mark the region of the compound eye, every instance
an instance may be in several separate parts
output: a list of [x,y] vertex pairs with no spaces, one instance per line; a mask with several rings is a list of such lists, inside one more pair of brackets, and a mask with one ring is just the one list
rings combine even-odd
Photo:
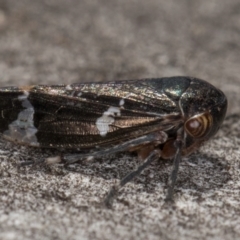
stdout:
[[211,128],[213,121],[212,117],[209,113],[206,113],[202,114],[194,116],[186,121],[184,127],[187,133],[191,136],[195,138],[200,138],[206,136]]

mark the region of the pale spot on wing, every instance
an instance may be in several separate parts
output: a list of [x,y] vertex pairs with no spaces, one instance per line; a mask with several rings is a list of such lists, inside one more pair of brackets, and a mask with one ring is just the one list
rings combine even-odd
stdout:
[[129,93],[119,101],[119,106],[122,107],[123,107],[123,106],[125,103],[125,99],[129,98],[132,94],[133,93]]
[[25,91],[24,90],[23,95],[18,96],[18,100],[22,101],[28,98],[29,94],[29,92]]
[[96,120],[96,125],[98,129],[101,136],[106,136],[106,135],[109,131],[109,125],[115,122],[114,116],[120,116],[120,109],[117,107],[109,107],[109,109],[103,113],[103,115]]
[[22,95],[18,96],[18,100],[22,102],[22,107],[26,108],[24,109],[20,112],[19,113],[17,119],[8,125],[8,130],[6,130],[3,134],[4,138],[5,138],[11,141],[14,141],[27,144],[31,146],[39,146],[39,144],[37,140],[36,134],[38,130],[35,128],[34,123],[34,118],[33,120],[34,114],[34,109],[29,100],[28,101],[29,92],[25,91],[24,91]]
[[125,104],[125,100],[123,99],[121,99],[119,103],[120,106],[123,106]]
[[73,90],[72,86],[70,85],[66,85],[65,89],[68,90]]

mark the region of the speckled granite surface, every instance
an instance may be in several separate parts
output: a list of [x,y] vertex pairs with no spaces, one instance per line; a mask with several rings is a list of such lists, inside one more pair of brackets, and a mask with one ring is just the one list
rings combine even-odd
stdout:
[[164,205],[167,178],[171,168],[171,162],[159,162],[154,164],[139,177],[125,187],[113,205],[113,210],[104,209],[99,205],[110,187],[137,165],[136,156],[125,153],[98,159],[92,164],[73,165],[71,172],[60,166],[43,167],[39,166],[18,169],[17,165],[21,160],[38,159],[58,153],[53,151],[20,147],[2,140],[0,146],[0,239],[123,239],[240,239],[240,110],[239,106],[240,100],[240,40],[240,4],[238,0],[169,1],[155,0],[144,1],[124,0],[119,1],[37,0],[0,0],[0,86],[13,85],[69,83],[83,81],[97,81],[181,75],[187,75],[205,79],[223,90],[229,99],[229,108],[227,118],[217,136],[197,152],[182,163],[176,188],[175,205],[171,207]]

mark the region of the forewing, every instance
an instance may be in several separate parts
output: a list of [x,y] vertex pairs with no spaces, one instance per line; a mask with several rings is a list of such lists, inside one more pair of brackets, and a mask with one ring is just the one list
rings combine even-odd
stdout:
[[[60,148],[78,148],[82,149],[115,145],[138,137],[154,131],[166,131],[178,127],[182,120],[178,111],[173,111],[172,114],[166,112],[167,100],[167,96],[161,95],[158,91],[158,96],[149,96],[146,92],[147,86],[140,87],[136,90],[136,83],[132,83],[110,84],[79,84],[64,86],[36,86],[28,88],[21,88],[1,89],[0,93],[1,107],[0,129],[6,139],[33,146]],[[174,107],[174,102],[170,101],[169,108]]]

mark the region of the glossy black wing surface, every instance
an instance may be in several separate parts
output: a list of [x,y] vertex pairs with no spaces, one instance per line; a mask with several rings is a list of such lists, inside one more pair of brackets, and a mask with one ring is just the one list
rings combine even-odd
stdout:
[[43,85],[19,88],[15,87],[0,88],[0,130],[6,139],[27,145],[54,148],[86,149],[96,147],[102,147],[114,145],[156,131],[167,131],[174,128],[178,128],[182,121],[181,112],[178,102],[182,94],[188,87],[191,80],[183,77],[175,78],[150,79],[142,80],[131,80],[103,83],[84,83],[68,85],[44,86]]

